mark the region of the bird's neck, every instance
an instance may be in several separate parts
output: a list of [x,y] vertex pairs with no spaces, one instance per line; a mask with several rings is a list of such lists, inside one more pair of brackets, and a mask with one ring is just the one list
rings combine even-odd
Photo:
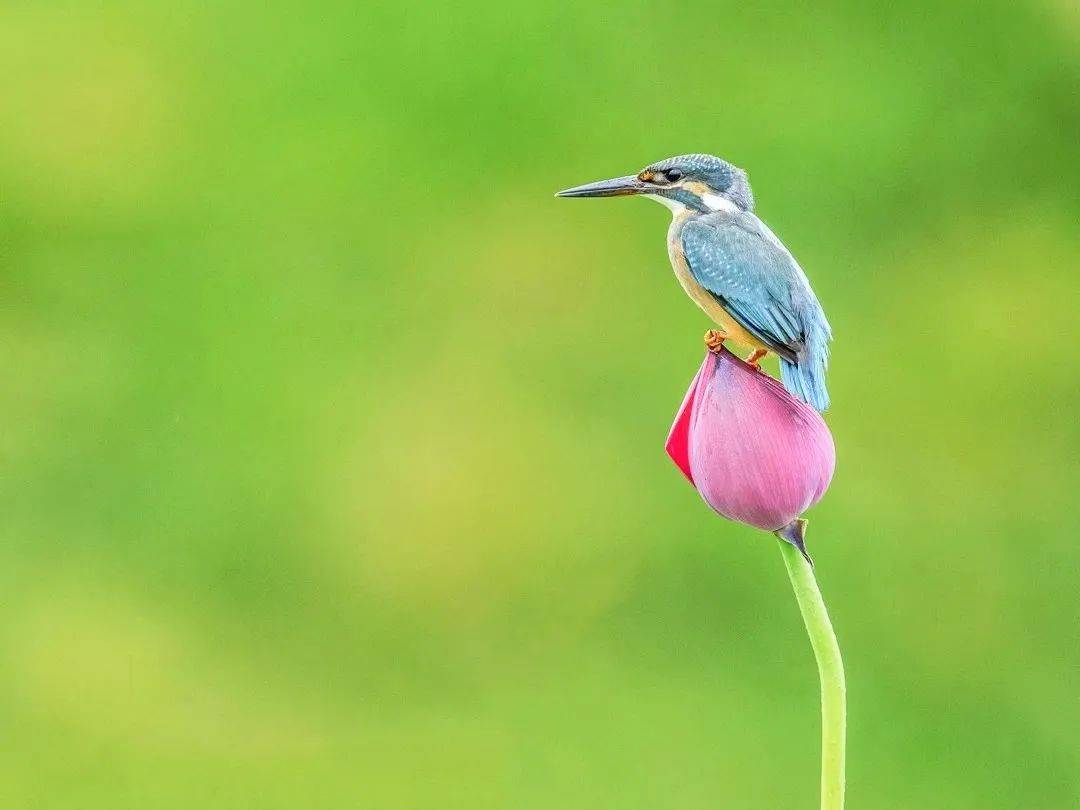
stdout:
[[741,210],[733,201],[722,195],[707,193],[702,196],[702,200],[705,206],[712,212],[718,212],[735,213]]
[[734,213],[741,210],[738,205],[724,195],[718,194],[705,187],[691,190],[687,188],[680,188],[667,189],[662,193],[649,194],[645,195],[668,207],[673,212],[673,217],[678,218],[682,213],[692,212],[703,214],[722,212]]

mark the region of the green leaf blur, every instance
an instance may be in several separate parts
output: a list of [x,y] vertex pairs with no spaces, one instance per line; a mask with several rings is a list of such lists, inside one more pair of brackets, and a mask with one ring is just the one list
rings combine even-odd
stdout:
[[8,2],[0,13],[0,589],[1,794],[4,808],[423,808],[813,808],[817,797],[818,711],[814,664],[773,538],[714,517],[661,452],[666,431],[701,356],[705,321],[674,282],[663,245],[668,213],[646,201],[556,201],[552,192],[687,151],[715,152],[749,169],[762,215],[805,266],[835,328],[829,419],[840,458],[831,492],[811,514],[809,542],[846,657],[850,690],[849,806],[876,810],[1080,807],[1078,574],[1080,570],[1080,353],[1080,9],[1075,2],[578,3]]

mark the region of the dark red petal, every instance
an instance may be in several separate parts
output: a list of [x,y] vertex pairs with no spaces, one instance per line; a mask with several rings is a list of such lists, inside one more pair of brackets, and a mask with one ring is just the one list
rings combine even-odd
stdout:
[[689,450],[689,435],[695,395],[699,381],[706,372],[712,355],[708,353],[706,357],[692,381],[669,432],[665,447],[666,452],[691,483],[695,484],[690,465]]

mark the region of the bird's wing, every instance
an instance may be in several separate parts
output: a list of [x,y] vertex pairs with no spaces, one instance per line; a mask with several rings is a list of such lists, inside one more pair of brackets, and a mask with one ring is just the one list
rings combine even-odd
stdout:
[[744,328],[780,357],[794,363],[806,340],[798,309],[792,297],[803,284],[802,272],[793,258],[753,213],[713,214],[690,221],[681,231],[683,252],[694,279],[714,296],[729,314]]

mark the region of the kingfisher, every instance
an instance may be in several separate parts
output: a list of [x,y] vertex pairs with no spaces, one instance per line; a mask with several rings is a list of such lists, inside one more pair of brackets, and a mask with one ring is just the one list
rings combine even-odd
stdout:
[[831,328],[803,270],[786,247],[754,212],[754,199],[746,171],[720,158],[705,154],[687,154],[652,163],[636,174],[587,184],[558,192],[556,196],[578,198],[636,195],[653,199],[669,208],[673,216],[667,235],[668,254],[676,276],[687,295],[721,328],[705,332],[706,347],[717,354],[728,339],[753,350],[745,360],[757,370],[769,351],[779,357],[782,382],[787,390],[821,412],[830,404],[825,382]]

